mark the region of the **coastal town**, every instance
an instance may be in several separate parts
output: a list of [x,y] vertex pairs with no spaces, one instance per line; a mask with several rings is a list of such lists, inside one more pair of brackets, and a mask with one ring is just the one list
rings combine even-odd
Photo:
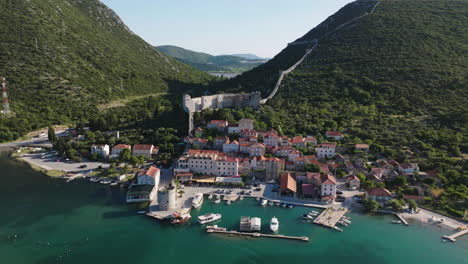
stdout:
[[[19,150],[21,159],[41,167],[41,163],[49,164],[44,169],[61,169],[61,164],[69,164],[69,168],[63,175],[68,181],[83,177],[91,182],[119,186],[127,190],[127,203],[147,203],[147,209],[138,212],[162,221],[167,221],[177,224],[185,223],[191,219],[190,211],[208,201],[230,204],[245,198],[256,199],[260,206],[281,206],[289,208],[299,206],[321,210],[302,215],[303,220],[339,231],[351,224],[350,218],[344,215],[351,209],[394,214],[396,219],[391,223],[408,225],[407,219],[414,219],[425,223],[436,224],[456,231],[453,235],[444,237],[452,242],[466,233],[466,226],[461,222],[418,207],[416,203],[424,199],[424,185],[415,183],[415,179],[435,181],[439,180],[437,171],[420,171],[418,164],[409,162],[401,163],[381,157],[369,161],[370,146],[365,143],[352,144],[344,143],[344,135],[339,131],[326,131],[322,136],[286,136],[273,129],[256,130],[252,119],[244,118],[233,124],[225,120],[211,120],[193,130],[193,135],[181,139],[184,147],[181,155],[169,163],[156,162],[160,148],[151,144],[92,144],[88,156],[91,160],[58,160],[57,151],[20,153],[27,147]],[[245,231],[261,231],[256,229],[240,228],[242,232],[228,231],[216,225],[206,229],[210,233],[246,235]],[[68,129],[62,136],[73,135],[74,140],[81,141],[84,137],[75,129]],[[287,239],[309,240],[305,238],[285,237]],[[119,132],[111,132],[112,137],[119,137]],[[243,215],[240,223],[247,221]],[[218,222],[221,216],[213,219]],[[262,221],[249,218],[249,221]],[[203,220],[208,223],[213,221]]]

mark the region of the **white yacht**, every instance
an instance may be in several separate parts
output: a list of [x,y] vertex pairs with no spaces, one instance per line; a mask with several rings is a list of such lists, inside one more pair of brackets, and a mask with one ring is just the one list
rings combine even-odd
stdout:
[[276,232],[278,231],[279,227],[279,222],[277,218],[275,217],[274,217],[271,219],[270,226],[271,231]]
[[266,206],[268,202],[268,200],[264,199],[261,201],[261,206]]
[[202,205],[203,201],[203,193],[197,193],[194,197],[192,201],[192,207],[194,208],[198,208]]
[[209,213],[207,214],[203,214],[205,215],[198,216],[198,222],[201,224],[205,224],[216,221],[220,219],[221,219],[222,215],[221,214]]

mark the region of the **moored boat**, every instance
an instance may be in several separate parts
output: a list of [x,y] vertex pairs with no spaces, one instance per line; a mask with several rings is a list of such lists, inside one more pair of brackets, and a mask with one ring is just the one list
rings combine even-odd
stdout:
[[403,222],[399,220],[393,220],[392,223],[395,224],[400,224]]
[[344,230],[336,226],[333,226],[333,230],[334,229],[340,232],[344,232],[342,231]]
[[214,226],[207,226],[207,229],[210,229],[220,231],[226,231],[227,229],[223,227],[220,227],[216,225],[212,225]]
[[221,201],[222,200],[218,199],[216,200],[215,201],[216,205],[217,204],[221,202]]
[[268,202],[269,201],[265,199],[261,201],[261,206],[266,206]]
[[213,197],[213,195],[211,193],[208,197],[208,199],[212,199]]
[[171,221],[172,224],[182,224],[187,222],[191,219],[191,215],[189,214],[180,214],[182,215],[176,214],[178,215],[175,215],[173,219]]
[[231,204],[231,200],[228,200],[227,203],[229,206]]
[[271,206],[275,204],[271,201],[269,202],[268,203],[269,206]]
[[271,231],[276,232],[278,231],[279,227],[279,222],[277,218],[275,217],[273,217],[270,222],[270,227]]
[[221,214],[209,213],[207,214],[203,214],[205,215],[198,216],[198,221],[200,224],[204,224],[216,221],[220,219],[221,219],[222,215]]
[[197,193],[194,197],[192,201],[192,207],[194,208],[198,208],[202,205],[203,201],[203,193]]

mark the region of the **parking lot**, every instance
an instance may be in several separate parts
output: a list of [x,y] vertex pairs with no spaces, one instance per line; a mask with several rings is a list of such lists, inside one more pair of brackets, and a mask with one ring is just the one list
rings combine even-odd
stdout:
[[84,161],[80,163],[76,163],[71,161],[61,161],[61,158],[57,156],[53,156],[47,157],[43,159],[42,154],[26,154],[21,156],[21,159],[35,166],[40,167],[46,170],[58,170],[66,172],[72,172],[85,173],[95,169],[101,166],[101,167],[105,168],[109,167],[109,164],[100,162],[82,160]]

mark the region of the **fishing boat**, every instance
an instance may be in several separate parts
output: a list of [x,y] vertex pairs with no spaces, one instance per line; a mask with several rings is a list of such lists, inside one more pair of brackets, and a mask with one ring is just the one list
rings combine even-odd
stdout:
[[221,219],[222,215],[221,214],[209,213],[207,214],[203,214],[205,215],[198,216],[198,222],[201,224],[205,224],[213,222],[218,220]]
[[192,207],[194,208],[198,208],[202,205],[203,201],[203,193],[197,193],[194,197],[192,201]]
[[269,201],[265,199],[261,201],[261,206],[266,206],[268,202]]
[[214,203],[218,204],[222,201],[219,199],[218,199],[214,201],[216,202]]
[[172,220],[171,219],[171,224],[182,224],[187,222],[191,219],[191,215],[189,214],[180,214],[182,215],[176,214]]
[[403,222],[399,220],[393,220],[392,223],[395,224],[400,224]]
[[208,199],[212,199],[213,197],[213,195],[211,193],[208,197]]
[[273,217],[270,222],[270,227],[271,231],[276,232],[278,231],[279,227],[279,222],[277,218],[275,217]]
[[340,228],[336,226],[331,227],[335,230],[340,231],[338,232],[343,232],[343,229]]

